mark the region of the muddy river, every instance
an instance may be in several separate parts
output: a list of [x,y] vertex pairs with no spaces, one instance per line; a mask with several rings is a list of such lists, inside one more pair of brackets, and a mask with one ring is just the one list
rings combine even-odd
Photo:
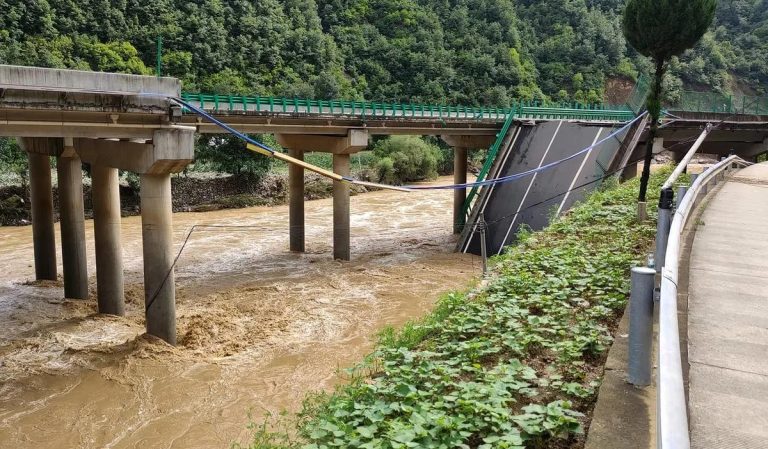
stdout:
[[371,350],[378,330],[424,314],[442,292],[465,286],[481,269],[478,258],[452,253],[455,239],[451,234],[452,193],[446,191],[404,194],[382,191],[352,197],[352,262],[332,261],[332,204],[330,200],[306,202],[307,253],[300,255],[287,252],[287,206],[173,215],[177,249],[193,225],[229,225],[238,227],[202,229],[193,233],[176,269],[179,346],[173,347],[144,336],[140,217],[123,218],[123,234],[127,311],[125,318],[96,315],[92,222],[86,222],[92,300],[65,300],[61,282],[31,282],[34,276],[31,227],[0,228],[0,445],[10,448],[200,448],[227,447],[234,441],[247,441],[248,412],[258,418],[266,412],[298,409],[306,392],[330,388],[341,379],[337,370],[355,363]]

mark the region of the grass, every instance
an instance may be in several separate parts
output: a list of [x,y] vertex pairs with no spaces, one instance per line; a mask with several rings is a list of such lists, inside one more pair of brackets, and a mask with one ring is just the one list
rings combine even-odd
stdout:
[[[445,294],[431,313],[397,331],[390,329],[383,332],[376,350],[358,366],[349,371],[352,380],[332,392],[309,395],[300,413],[291,419],[296,430],[269,430],[267,425],[256,426],[250,449],[294,448],[313,449],[346,448],[451,448],[504,449],[581,447],[602,374],[606,353],[628,298],[629,268],[642,262],[654,239],[654,223],[636,223],[636,181],[595,192],[590,198],[541,232],[520,231],[518,243],[493,260],[493,275],[487,284],[468,293]],[[669,169],[653,175],[649,192],[657,192]]]

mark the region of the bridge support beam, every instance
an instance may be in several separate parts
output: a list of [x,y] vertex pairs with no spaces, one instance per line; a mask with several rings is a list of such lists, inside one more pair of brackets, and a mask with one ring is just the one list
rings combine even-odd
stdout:
[[82,163],[72,147],[70,139],[57,161],[58,184],[62,257],[65,298],[87,299],[89,295],[85,234],[82,173]]
[[60,139],[36,138],[20,138],[19,142],[21,146],[28,154],[30,177],[30,190],[35,268],[36,280],[57,280],[56,252],[53,209],[53,203],[51,177],[50,154],[55,151],[55,145],[61,146]]
[[[303,167],[291,164],[289,167],[289,240],[290,251],[295,252],[305,252],[305,247],[304,189],[304,171]],[[289,155],[297,159],[303,160],[304,151],[300,150],[289,150]]]
[[98,310],[102,314],[124,315],[124,286],[122,252],[121,235],[121,215],[118,170],[114,168],[97,165],[92,165],[92,195],[94,222]]
[[142,174],[140,184],[143,252],[144,266],[144,279],[147,333],[158,337],[173,345],[176,345],[175,300],[175,291],[172,246],[172,215],[170,174]]
[[[333,216],[334,224],[333,229],[334,259],[338,259],[347,261],[350,260],[350,184],[333,180]],[[349,176],[350,172],[350,154],[333,154],[333,171],[343,176]]]
[[[464,227],[465,217],[463,211],[463,206],[466,200],[466,188],[454,189],[453,222],[453,234],[460,234]],[[467,156],[468,148],[454,147],[454,184],[465,184],[467,181],[467,167],[468,163]]]

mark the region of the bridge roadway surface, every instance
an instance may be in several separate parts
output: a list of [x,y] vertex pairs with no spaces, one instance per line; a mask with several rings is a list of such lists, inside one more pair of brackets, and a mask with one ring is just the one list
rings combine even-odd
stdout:
[[749,167],[739,172],[711,197],[699,221],[691,251],[688,323],[689,355],[689,405],[692,449],[743,448],[766,448],[768,439],[768,317],[768,241],[765,237],[768,220],[768,163]]

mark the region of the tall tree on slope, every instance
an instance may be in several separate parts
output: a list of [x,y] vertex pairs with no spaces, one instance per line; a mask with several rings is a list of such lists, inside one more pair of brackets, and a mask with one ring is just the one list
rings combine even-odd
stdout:
[[622,18],[623,32],[628,42],[640,53],[653,59],[655,64],[655,74],[651,90],[646,101],[647,108],[651,118],[651,126],[647,143],[638,202],[645,203],[651,162],[653,141],[657,132],[661,106],[662,83],[668,62],[673,56],[679,55],[696,44],[702,37],[713,21],[718,0],[628,0]]

